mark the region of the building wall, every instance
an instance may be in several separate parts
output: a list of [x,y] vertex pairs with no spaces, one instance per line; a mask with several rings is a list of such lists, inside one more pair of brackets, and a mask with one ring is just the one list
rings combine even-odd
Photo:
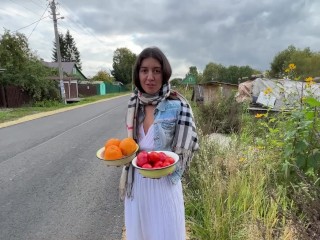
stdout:
[[226,98],[230,97],[235,92],[237,91],[237,86],[235,85],[217,84],[210,84],[206,85],[203,85],[203,95],[204,101],[205,103],[210,102],[214,102],[218,101],[221,97]]

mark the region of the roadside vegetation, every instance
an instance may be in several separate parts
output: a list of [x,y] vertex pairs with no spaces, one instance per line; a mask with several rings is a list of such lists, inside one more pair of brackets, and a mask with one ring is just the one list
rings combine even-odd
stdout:
[[[320,194],[319,185],[320,157],[320,101],[311,96],[300,95],[301,100],[294,109],[277,113],[253,114],[246,111],[246,106],[239,107],[238,111],[234,111],[235,103],[226,99],[222,99],[217,103],[209,103],[204,106],[194,106],[196,119],[200,134],[200,149],[193,159],[187,175],[184,180],[185,199],[190,239],[199,240],[216,240],[243,239],[247,240],[266,239],[285,239],[289,240],[312,239],[320,239]],[[226,134],[232,140],[228,145],[224,146],[210,137],[215,131]],[[314,82],[312,77],[306,77],[305,94],[309,91],[310,87]],[[295,75],[296,64],[291,64],[284,70],[289,74]],[[294,80],[301,78],[292,76]]]
[[105,95],[94,96],[82,98],[81,101],[73,103],[67,104],[63,104],[62,102],[49,100],[39,101],[36,102],[32,104],[23,106],[18,108],[0,108],[0,123],[11,121],[18,119],[22,117],[42,112],[46,112],[56,110],[58,109],[71,107],[90,103],[96,102],[101,100],[110,98],[121,95],[127,94],[130,92],[123,92],[121,93],[112,93]]

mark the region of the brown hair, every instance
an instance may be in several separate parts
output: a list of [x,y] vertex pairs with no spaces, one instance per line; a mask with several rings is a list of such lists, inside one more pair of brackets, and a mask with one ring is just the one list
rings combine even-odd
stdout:
[[144,91],[141,86],[139,76],[139,71],[143,60],[147,58],[151,57],[157,60],[161,64],[163,80],[162,85],[168,82],[171,76],[172,72],[172,70],[169,62],[167,58],[164,54],[159,48],[155,47],[148,47],[143,50],[138,56],[135,63],[133,70],[133,79],[135,86],[140,90],[138,91],[144,92]]

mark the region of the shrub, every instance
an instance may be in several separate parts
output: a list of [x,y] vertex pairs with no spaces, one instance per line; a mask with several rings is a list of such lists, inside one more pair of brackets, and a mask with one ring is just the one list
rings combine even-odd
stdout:
[[227,98],[223,98],[216,102],[212,102],[203,104],[198,106],[197,113],[197,120],[201,129],[204,134],[209,134],[214,132],[227,134],[232,133],[238,133],[241,128],[241,118],[243,110],[243,105],[236,102],[233,95]]

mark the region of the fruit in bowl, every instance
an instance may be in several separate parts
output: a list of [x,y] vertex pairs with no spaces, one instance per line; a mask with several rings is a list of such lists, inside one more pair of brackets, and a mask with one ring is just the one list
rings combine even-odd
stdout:
[[168,175],[174,172],[176,168],[176,163],[178,162],[179,158],[179,157],[176,153],[168,151],[152,151],[148,152],[144,151],[142,151],[138,153],[138,154],[132,161],[132,165],[136,168],[138,169],[139,173],[145,177],[150,178],[154,178],[154,179],[163,177]]
[[117,138],[111,138],[105,142],[104,147],[100,148],[97,152],[96,155],[99,159],[104,161],[107,165],[112,166],[119,166],[124,165],[131,162],[134,157],[136,156],[136,152],[138,151],[139,147],[137,143],[131,138],[125,138],[121,140]]

